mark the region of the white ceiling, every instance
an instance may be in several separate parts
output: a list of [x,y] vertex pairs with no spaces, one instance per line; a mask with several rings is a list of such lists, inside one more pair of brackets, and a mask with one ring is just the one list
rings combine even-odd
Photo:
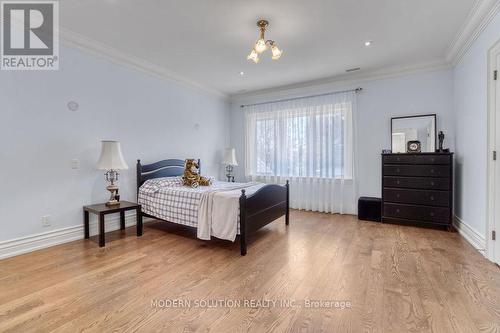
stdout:
[[[236,0],[65,0],[60,2],[60,23],[63,29],[72,31],[99,44],[103,44],[126,57],[137,59],[185,79],[230,95],[243,92],[263,89],[343,75],[348,68],[359,67],[365,72],[386,68],[444,61],[448,49],[473,7],[475,0],[256,0],[249,1]],[[271,61],[269,53],[264,54],[259,65],[248,61],[246,57],[258,35],[256,21],[260,18],[268,19],[270,24],[266,37],[275,40],[285,52],[279,61]],[[373,40],[373,47],[364,47],[365,40]]]

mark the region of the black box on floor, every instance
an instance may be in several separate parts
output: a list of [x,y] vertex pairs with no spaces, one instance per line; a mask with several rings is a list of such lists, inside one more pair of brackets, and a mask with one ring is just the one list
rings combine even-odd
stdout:
[[360,197],[358,201],[358,219],[363,220],[374,221],[381,222],[381,199],[373,197]]

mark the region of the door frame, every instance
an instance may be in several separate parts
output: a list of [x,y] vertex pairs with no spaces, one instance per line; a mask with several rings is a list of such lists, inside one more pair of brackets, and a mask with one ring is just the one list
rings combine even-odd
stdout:
[[[498,244],[492,238],[492,233],[495,229],[500,237],[500,220],[497,224],[495,213],[495,195],[496,191],[500,191],[500,185],[496,185],[500,180],[500,175],[495,175],[495,163],[500,163],[500,147],[497,147],[496,140],[500,133],[500,128],[497,128],[497,117],[500,117],[496,110],[496,103],[500,96],[496,96],[496,83],[500,82],[499,80],[495,81],[492,74],[494,70],[500,70],[500,64],[497,64],[497,57],[500,56],[500,39],[488,50],[487,93],[488,104],[487,121],[487,140],[488,144],[487,151],[487,211],[487,224],[486,228],[487,234],[485,235],[486,243],[486,257],[491,261],[499,263],[500,259],[496,257],[496,246],[500,246],[500,238]],[[493,161],[493,151],[497,151],[497,160]]]

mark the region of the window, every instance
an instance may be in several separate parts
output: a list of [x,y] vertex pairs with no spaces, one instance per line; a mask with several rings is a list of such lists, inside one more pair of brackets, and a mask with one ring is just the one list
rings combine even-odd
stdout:
[[352,101],[347,98],[330,95],[326,96],[253,106],[246,111],[247,131],[247,174],[253,176],[304,177],[339,179],[353,178],[353,146]]

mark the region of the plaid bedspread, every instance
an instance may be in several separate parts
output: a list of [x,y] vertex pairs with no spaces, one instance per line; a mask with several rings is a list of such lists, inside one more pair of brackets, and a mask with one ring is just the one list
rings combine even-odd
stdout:
[[[219,182],[215,181],[213,185],[209,187],[190,188],[182,185],[182,179],[173,176],[172,179],[161,178],[146,181],[139,189],[138,201],[142,206],[142,211],[145,213],[163,220],[179,224],[193,227],[197,227],[198,223],[198,212],[201,198],[204,193],[218,189],[232,188],[236,183]],[[236,223],[238,223],[237,230],[239,235],[239,215]]]

